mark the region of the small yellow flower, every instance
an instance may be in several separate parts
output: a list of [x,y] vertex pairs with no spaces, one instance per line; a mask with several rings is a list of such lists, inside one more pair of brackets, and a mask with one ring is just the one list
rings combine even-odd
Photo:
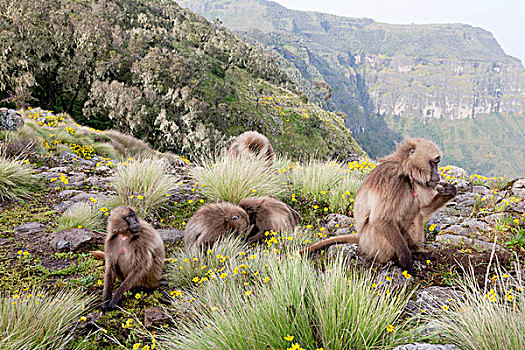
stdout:
[[137,199],[141,200],[145,198],[141,195],[139,195],[138,194]]
[[133,350],[139,349],[141,344],[139,343],[135,343],[133,346]]
[[293,335],[287,334],[287,336],[283,338],[286,340],[289,341],[293,341],[294,337]]
[[141,294],[137,293],[135,296],[135,300],[136,298],[137,300],[141,298]]
[[248,296],[252,294],[252,291],[249,290],[245,292],[245,295]]
[[387,332],[391,333],[395,332],[395,328],[390,324],[386,327]]
[[76,226],[79,228],[77,229],[81,229],[84,227],[81,225]]
[[442,308],[442,309],[446,311],[450,308],[446,305],[443,305]]
[[226,273],[222,273],[220,276],[221,279],[223,279],[227,277],[229,275]]
[[83,317],[80,317],[79,322],[86,322],[87,318],[85,316],[81,316]]

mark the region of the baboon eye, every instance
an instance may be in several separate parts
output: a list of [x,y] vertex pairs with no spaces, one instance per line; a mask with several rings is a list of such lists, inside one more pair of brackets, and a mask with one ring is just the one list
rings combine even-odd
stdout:
[[231,219],[231,221],[235,221],[239,219],[239,217],[237,216],[233,216]]

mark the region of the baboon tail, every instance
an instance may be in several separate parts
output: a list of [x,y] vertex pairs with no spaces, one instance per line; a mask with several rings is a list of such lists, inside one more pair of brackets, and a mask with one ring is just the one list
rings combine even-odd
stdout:
[[347,234],[349,235],[344,235],[332,237],[316,243],[300,251],[301,255],[311,253],[324,248],[331,245],[336,244],[343,244],[345,243],[358,244],[359,239],[358,234]]
[[103,260],[105,259],[105,255],[104,252],[100,251],[92,251],[90,252],[96,260]]

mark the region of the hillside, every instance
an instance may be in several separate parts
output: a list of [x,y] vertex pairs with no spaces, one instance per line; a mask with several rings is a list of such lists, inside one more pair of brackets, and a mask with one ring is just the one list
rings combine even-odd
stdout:
[[138,0],[68,1],[56,0],[41,2],[24,0],[13,2],[0,0],[0,100],[12,107],[38,106],[46,109],[70,114],[78,123],[100,129],[113,128],[140,138],[160,150],[187,154],[191,159],[212,152],[243,131],[252,129],[267,135],[277,151],[296,157],[306,157],[313,153],[322,158],[332,155],[336,150],[343,157],[362,152],[339,116],[307,103],[303,95],[294,90],[293,86],[269,54],[242,41],[228,30],[168,0]]
[[[288,74],[311,100],[324,103],[327,108],[347,113],[346,124],[363,147],[372,157],[385,155],[393,149],[394,143],[404,136],[417,136],[419,131],[426,128],[429,120],[438,120],[445,130],[458,128],[462,125],[475,124],[491,125],[494,117],[509,118],[509,123],[499,123],[497,128],[488,128],[484,145],[495,157],[507,159],[493,166],[485,164],[487,153],[478,152],[476,138],[453,138],[455,151],[450,150],[450,143],[441,144],[447,156],[446,161],[463,166],[470,171],[493,175],[517,176],[523,173],[524,133],[512,129],[510,120],[524,121],[525,111],[525,70],[520,61],[506,54],[489,31],[461,24],[398,25],[375,22],[366,18],[350,18],[320,13],[289,10],[271,1],[259,0],[214,1],[200,0],[183,0],[179,3],[192,9],[208,18],[218,18],[229,28],[274,51]],[[326,82],[332,89],[331,97],[325,102],[322,98],[326,91],[316,88],[317,82]],[[437,130],[430,132],[436,142],[449,137],[444,131]],[[394,129],[390,121],[393,117],[410,120]],[[505,138],[506,150],[500,149],[494,139]],[[467,119],[471,122],[460,122]]]

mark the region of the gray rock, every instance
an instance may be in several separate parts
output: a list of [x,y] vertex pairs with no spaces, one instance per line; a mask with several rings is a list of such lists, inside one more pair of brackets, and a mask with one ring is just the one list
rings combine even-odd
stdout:
[[103,177],[95,176],[91,176],[93,177],[88,177],[85,181],[85,185],[96,187],[102,189],[107,189],[111,187],[111,180],[112,179]]
[[424,343],[414,343],[410,344],[407,344],[396,347],[394,350],[459,350],[461,349],[456,346],[451,344],[441,345],[432,344]]
[[170,322],[171,320],[170,316],[162,309],[158,307],[153,307],[155,308],[148,308],[144,310],[144,325],[147,329],[154,325],[158,325],[164,323]]
[[50,246],[57,251],[67,251],[84,252],[92,250],[96,245],[103,244],[105,239],[105,234],[96,232],[86,229],[82,229],[74,228],[54,234],[50,236]]
[[487,216],[483,218],[483,220],[492,225],[503,222],[503,220],[510,214],[503,212],[499,212],[501,213],[495,213]]
[[457,179],[451,182],[456,186],[457,192],[458,193],[467,193],[472,192],[473,188],[473,184],[471,182],[461,179]]
[[333,257],[338,256],[340,253],[344,259],[347,260],[353,259],[357,258],[358,250],[358,245],[356,244],[337,244],[329,247],[327,251],[327,255],[331,257]]
[[322,222],[324,223],[322,226],[331,231],[342,228],[352,228],[353,226],[353,220],[349,217],[345,215],[339,214],[330,214],[323,218]]
[[413,282],[414,278],[405,272],[397,266],[391,265],[386,265],[377,276],[375,280],[377,287],[382,290],[388,290],[390,291],[410,284]]
[[37,222],[28,222],[30,223],[25,223],[14,228],[15,232],[19,234],[28,235],[32,235],[43,232],[44,231],[46,226],[44,224]]
[[420,313],[431,313],[437,309],[441,309],[444,305],[448,304],[458,298],[462,298],[462,293],[451,288],[436,286],[431,286],[426,288],[425,288],[417,293],[415,300],[409,302],[407,306],[408,312],[412,315]]
[[65,190],[58,193],[58,197],[62,199],[68,199],[82,192],[78,190]]
[[487,232],[491,230],[491,226],[486,223],[485,222],[473,219],[465,219],[461,224],[462,226],[467,228],[470,234],[471,233],[477,233],[478,231],[482,231]]
[[462,168],[456,166],[450,165],[448,165],[446,171],[445,169],[445,174],[446,174],[456,179],[468,179],[469,177],[468,173]]
[[8,130],[12,131],[16,130],[20,128],[25,124],[22,117],[16,110],[4,108],[0,108],[0,130]]
[[490,251],[493,249],[507,256],[510,256],[510,253],[504,248],[497,244],[486,242],[476,239],[467,238],[467,237],[450,234],[441,234],[436,237],[436,241],[441,243],[445,245],[454,246],[460,246],[467,245],[471,248],[481,250]]
[[342,228],[335,230],[334,235],[334,236],[338,236],[343,235],[355,233],[355,231],[351,231],[350,228]]
[[67,163],[73,163],[88,167],[92,167],[94,166],[94,162],[90,160],[87,160],[72,153],[64,151],[59,155],[59,159],[64,162]]
[[440,235],[447,234],[453,234],[463,236],[468,236],[470,232],[469,232],[468,228],[464,227],[460,225],[454,225],[447,227],[445,230],[441,230]]
[[472,191],[473,193],[483,195],[481,196],[487,195],[491,193],[490,189],[484,186],[473,186],[473,190]]
[[166,243],[174,243],[182,240],[184,236],[184,231],[179,230],[175,228],[170,229],[158,230],[159,233],[165,244]]
[[459,220],[457,217],[448,215],[446,213],[446,209],[441,209],[436,212],[427,220],[427,224],[428,226],[435,225],[435,230],[433,231],[438,232],[448,227],[448,226],[456,224]]
[[108,166],[107,166],[102,165],[95,168],[95,173],[98,175],[108,176],[112,173],[112,169]]

